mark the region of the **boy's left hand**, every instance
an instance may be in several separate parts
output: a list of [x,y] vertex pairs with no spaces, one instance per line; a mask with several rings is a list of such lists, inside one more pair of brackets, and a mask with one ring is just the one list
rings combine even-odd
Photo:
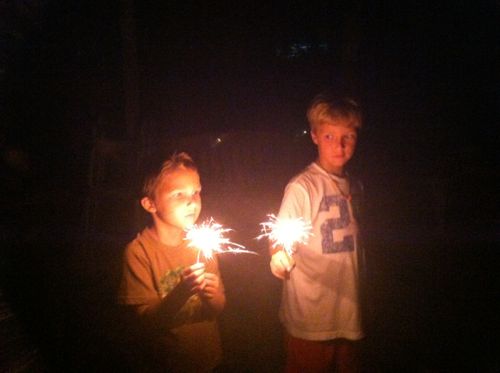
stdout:
[[213,299],[215,295],[219,292],[220,282],[220,281],[219,277],[215,274],[207,272],[205,272],[205,285],[199,294],[205,299]]

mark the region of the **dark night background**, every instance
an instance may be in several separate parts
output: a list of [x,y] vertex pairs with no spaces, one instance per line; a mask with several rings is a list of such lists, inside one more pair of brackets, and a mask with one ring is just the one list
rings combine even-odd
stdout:
[[127,339],[128,326],[115,302],[121,250],[144,223],[134,192],[141,166],[151,154],[188,150],[199,164],[204,186],[204,213],[235,229],[232,239],[261,254],[220,257],[228,303],[220,321],[225,353],[224,371],[278,371],[283,355],[277,311],[281,284],[269,274],[264,242],[254,240],[267,213],[276,212],[286,181],[314,158],[313,148],[303,130],[307,128],[304,112],[311,97],[325,88],[341,89],[357,96],[365,111],[365,127],[350,171],[363,179],[366,193],[365,232],[370,270],[371,326],[365,344],[366,372],[412,371],[417,372],[498,371],[500,367],[497,351],[499,289],[496,283],[499,242],[498,207],[498,52],[499,4],[494,1],[319,1],[218,5],[206,2],[9,0],[0,2],[0,88],[1,206],[0,371],[80,371],[129,370],[135,346]]

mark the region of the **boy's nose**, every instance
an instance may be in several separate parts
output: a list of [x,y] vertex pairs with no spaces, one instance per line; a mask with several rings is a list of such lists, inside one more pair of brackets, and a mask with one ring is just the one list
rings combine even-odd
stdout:
[[344,144],[345,145],[343,140],[339,138],[334,138],[332,143],[332,147],[336,149],[339,148],[344,148]]

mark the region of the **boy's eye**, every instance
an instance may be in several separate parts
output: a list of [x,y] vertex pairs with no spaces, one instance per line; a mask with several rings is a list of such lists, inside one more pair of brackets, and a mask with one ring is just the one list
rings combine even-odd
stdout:
[[201,190],[195,190],[197,191],[187,192],[181,192],[183,191],[176,192],[171,195],[172,197],[172,198],[180,200],[199,196],[201,192]]

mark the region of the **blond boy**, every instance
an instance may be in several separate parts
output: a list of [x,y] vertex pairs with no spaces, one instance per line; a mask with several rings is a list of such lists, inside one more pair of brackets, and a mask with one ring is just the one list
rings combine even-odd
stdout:
[[318,372],[329,371],[354,372],[359,370],[357,341],[363,338],[359,300],[359,244],[358,225],[353,200],[358,199],[359,187],[346,174],[345,167],[354,154],[361,121],[361,113],[357,103],[349,98],[319,95],[312,102],[307,113],[312,139],[317,148],[318,158],[302,172],[293,178],[286,187],[279,213],[280,218],[301,218],[312,223],[313,233],[307,244],[297,245],[295,254],[291,257],[281,250],[275,250],[272,254],[270,265],[272,273],[283,281],[283,291],[280,312],[280,319],[286,331],[286,349],[287,355],[286,372]]
[[216,258],[204,264],[197,263],[195,250],[186,246],[185,231],[196,222],[201,210],[201,186],[198,171],[191,158],[185,152],[172,156],[146,178],[142,193],[141,205],[151,216],[152,224],[144,229],[126,248],[124,256],[123,273],[119,295],[119,301],[134,311],[147,338],[151,360],[148,364],[152,370],[179,372],[199,372],[212,371],[221,361],[221,351],[220,340],[215,318],[222,310],[225,304],[224,288],[220,276]]

